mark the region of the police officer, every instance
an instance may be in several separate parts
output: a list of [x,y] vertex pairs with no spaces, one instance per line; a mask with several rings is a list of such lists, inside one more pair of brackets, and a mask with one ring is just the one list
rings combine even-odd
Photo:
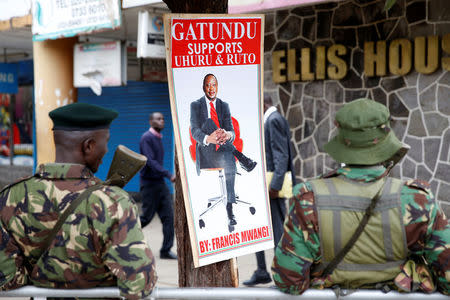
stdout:
[[2,290],[12,289],[29,284],[41,287],[54,288],[88,288],[108,286],[118,286],[122,297],[129,299],[138,299],[149,295],[156,282],[154,259],[151,251],[146,243],[141,229],[137,207],[126,192],[119,187],[102,185],[100,189],[94,191],[76,207],[73,213],[68,217],[47,248],[44,244],[61,215],[78,196],[88,188],[102,181],[94,176],[108,148],[109,125],[119,114],[115,111],[89,104],[75,103],[54,110],[48,113],[54,124],[53,131],[56,154],[55,163],[48,163],[40,165],[35,175],[7,187],[0,193],[0,286]]
[[[325,147],[325,151],[344,166],[318,179],[296,185],[290,203],[290,209],[284,228],[284,234],[276,249],[272,269],[274,281],[281,291],[292,294],[300,294],[310,287],[322,288],[336,286],[346,288],[393,288],[403,291],[417,291],[431,292],[436,289],[445,294],[450,294],[449,276],[450,272],[450,227],[446,218],[433,196],[428,183],[420,180],[409,180],[405,182],[387,176],[392,165],[391,160],[405,149],[389,126],[389,111],[384,105],[369,99],[358,99],[343,106],[336,114],[337,135]],[[359,236],[355,233],[367,210],[367,223]],[[358,238],[352,243],[348,242],[354,235]]]

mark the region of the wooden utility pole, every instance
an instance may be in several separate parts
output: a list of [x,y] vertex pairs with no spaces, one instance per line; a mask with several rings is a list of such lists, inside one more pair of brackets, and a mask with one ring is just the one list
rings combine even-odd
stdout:
[[[194,268],[193,258],[192,253],[184,201],[182,190],[178,159],[175,159],[176,178],[175,187],[176,194],[175,201],[175,229],[177,241],[179,284],[180,287],[235,287],[239,286],[236,259],[224,261],[197,268]],[[188,0],[184,1],[174,0],[162,0],[165,2],[172,13],[219,13],[226,14],[228,10],[228,0],[211,0],[207,1],[195,0]]]

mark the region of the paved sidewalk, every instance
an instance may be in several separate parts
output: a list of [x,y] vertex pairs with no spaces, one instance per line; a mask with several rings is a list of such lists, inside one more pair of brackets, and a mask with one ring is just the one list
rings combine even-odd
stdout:
[[[162,244],[163,237],[162,232],[162,226],[159,219],[156,215],[151,223],[144,228],[144,233],[148,243],[156,259],[156,266],[158,277],[157,286],[162,287],[178,287],[178,265],[176,260],[159,259],[159,250]],[[249,279],[256,267],[256,258],[254,254],[242,256],[237,258],[239,279],[240,287],[245,287],[242,282]],[[266,263],[269,269],[273,258],[273,250],[268,250],[266,253]],[[259,287],[269,287],[275,284],[272,282],[267,284],[256,286]],[[172,249],[175,254],[176,252],[176,243]]]

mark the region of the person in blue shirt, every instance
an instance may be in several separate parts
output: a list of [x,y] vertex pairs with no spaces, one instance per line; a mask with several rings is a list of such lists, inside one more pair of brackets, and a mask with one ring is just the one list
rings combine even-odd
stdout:
[[143,134],[140,140],[140,153],[147,157],[147,163],[140,172],[140,191],[143,199],[142,212],[140,219],[142,227],[143,228],[151,222],[156,212],[161,220],[163,227],[163,244],[160,250],[160,257],[164,259],[177,259],[177,257],[171,250],[174,240],[174,232],[173,201],[164,178],[169,178],[171,182],[175,182],[175,176],[163,167],[164,152],[161,132],[164,128],[164,117],[162,113],[158,112],[154,112],[150,114],[149,122],[151,128]]

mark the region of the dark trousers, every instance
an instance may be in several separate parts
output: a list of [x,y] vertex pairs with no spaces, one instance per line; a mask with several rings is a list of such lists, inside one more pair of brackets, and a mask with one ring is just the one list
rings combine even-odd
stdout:
[[[275,249],[280,240],[283,233],[283,226],[286,212],[285,199],[283,198],[277,198],[275,199],[270,199],[270,206],[271,210],[272,224],[274,237]],[[264,251],[256,252],[257,266],[257,270],[266,270],[266,266],[265,257]]]
[[140,218],[141,224],[144,227],[151,222],[156,212],[157,213],[162,223],[163,229],[163,244],[160,252],[167,252],[172,248],[174,240],[174,225],[173,206],[173,202],[170,196],[169,190],[163,178],[161,181],[153,182],[150,184],[141,185],[140,190],[142,196],[143,202],[142,208],[143,212]]
[[[233,153],[236,149],[231,142],[227,142],[226,144],[222,145],[216,150],[216,145],[212,144],[206,147],[208,149],[201,149],[200,169],[205,168],[215,168],[219,167],[224,168],[226,184],[227,196],[227,203],[235,203],[235,194],[234,187],[235,183],[236,167],[235,158]],[[208,135],[212,134],[218,128],[215,123],[211,119],[207,119],[202,127],[202,131]]]

